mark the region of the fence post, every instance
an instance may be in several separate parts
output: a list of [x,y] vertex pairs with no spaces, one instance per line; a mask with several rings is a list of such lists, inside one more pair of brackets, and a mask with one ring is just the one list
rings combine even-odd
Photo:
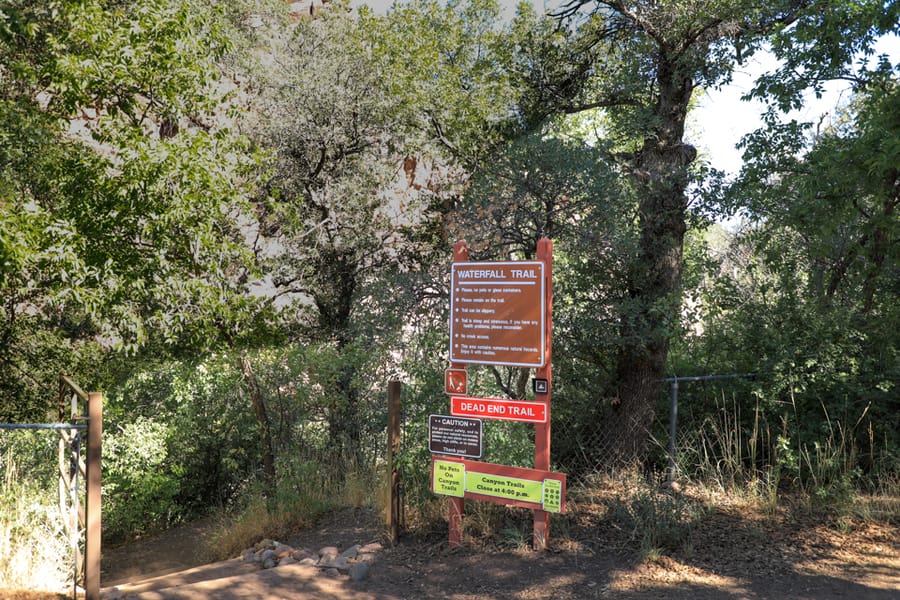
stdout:
[[86,600],[100,600],[101,512],[101,460],[102,414],[103,394],[92,391],[88,396],[87,451],[86,478],[86,499],[85,576],[85,592]]
[[388,383],[388,418],[387,447],[389,487],[388,510],[388,525],[390,540],[393,545],[397,542],[399,534],[400,506],[400,489],[399,474],[396,467],[396,457],[400,450],[401,420],[401,382],[393,380]]
[[678,378],[673,378],[671,382],[670,416],[669,429],[668,458],[667,481],[669,485],[673,484],[675,476],[675,453],[677,421],[678,395]]

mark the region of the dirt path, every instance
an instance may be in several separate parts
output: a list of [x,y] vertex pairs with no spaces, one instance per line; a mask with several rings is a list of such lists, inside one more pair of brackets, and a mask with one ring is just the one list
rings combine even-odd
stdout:
[[[446,599],[451,600],[516,600],[613,598],[631,600],[656,598],[695,599],[731,598],[861,599],[884,600],[900,598],[900,529],[887,522],[841,520],[837,525],[826,518],[801,520],[755,514],[747,509],[716,509],[704,516],[681,551],[652,560],[642,559],[628,533],[584,507],[575,506],[570,516],[560,518],[548,553],[492,545],[448,550],[443,535],[404,538],[398,545],[380,550],[368,577],[361,582],[336,581],[326,589],[285,583],[286,570],[265,597],[394,600]],[[176,567],[179,559],[188,567],[200,561],[197,546],[209,532],[209,523],[202,523],[104,552],[104,586],[125,579]],[[312,549],[332,545],[342,548],[379,539],[383,530],[372,510],[348,509],[332,514],[287,543]],[[517,535],[507,532],[496,537],[508,547]],[[527,530],[527,519],[519,518],[522,532]],[[304,578],[303,571],[296,568],[295,578]],[[225,592],[210,592],[210,599]]]
[[171,573],[202,564],[206,561],[207,549],[214,527],[213,519],[206,519],[168,530],[162,533],[133,541],[127,544],[104,546],[102,550],[101,567],[101,583],[105,587],[158,575]]

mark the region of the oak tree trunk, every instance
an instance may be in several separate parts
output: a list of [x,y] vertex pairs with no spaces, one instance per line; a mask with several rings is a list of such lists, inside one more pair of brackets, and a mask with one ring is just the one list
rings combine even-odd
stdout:
[[640,238],[638,254],[628,277],[628,293],[632,310],[622,316],[620,330],[623,345],[617,360],[617,392],[612,411],[604,424],[607,463],[611,466],[632,465],[645,459],[649,434],[655,418],[655,409],[665,371],[669,340],[677,326],[680,312],[683,248],[686,224],[688,168],[696,157],[696,150],[683,142],[685,120],[693,87],[691,78],[681,74],[673,63],[663,57],[658,60],[657,81],[658,97],[652,111],[657,127],[646,138],[632,165],[632,176],[638,196]]

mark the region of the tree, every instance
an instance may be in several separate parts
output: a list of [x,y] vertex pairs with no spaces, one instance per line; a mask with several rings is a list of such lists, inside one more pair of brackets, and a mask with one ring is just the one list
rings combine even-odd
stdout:
[[343,4],[335,5],[271,38],[265,53],[266,60],[251,69],[251,85],[260,92],[254,100],[254,116],[245,122],[259,145],[272,151],[272,175],[259,205],[262,222],[260,252],[276,294],[289,304],[296,333],[300,338],[333,344],[343,362],[342,375],[337,378],[329,424],[335,448],[356,453],[362,426],[359,376],[362,364],[377,352],[371,340],[383,340],[399,332],[401,316],[390,317],[395,301],[376,288],[390,286],[395,274],[421,268],[433,250],[434,215],[458,187],[460,161],[477,153],[478,125],[494,108],[488,100],[501,83],[490,83],[488,67],[496,65],[484,57],[498,11],[496,3],[481,1],[443,7],[432,1],[397,7],[384,17],[351,14]]
[[219,335],[242,336],[259,313],[243,292],[252,268],[240,225],[248,210],[241,193],[248,181],[249,155],[239,138],[217,124],[210,111],[219,104],[217,60],[227,45],[215,13],[198,14],[190,3],[177,0],[127,3],[93,0],[49,3],[7,2],[0,9],[0,194],[0,291],[3,313],[0,334],[6,342],[1,371],[4,386],[17,392],[12,416],[40,416],[46,407],[32,398],[52,399],[57,373],[47,378],[45,368],[72,368],[81,349],[92,358],[113,348],[132,353],[152,343],[203,349]]
[[[755,303],[769,304],[770,319],[746,328],[749,344],[753,336],[766,336],[777,342],[767,352],[774,396],[787,397],[789,383],[799,411],[811,415],[824,408],[833,418],[859,425],[864,416],[878,439],[896,449],[896,393],[898,341],[895,324],[899,317],[893,300],[898,291],[894,266],[898,261],[896,241],[900,148],[897,144],[900,97],[895,67],[883,63],[858,81],[864,81],[849,105],[838,113],[833,125],[815,130],[812,124],[771,123],[765,132],[758,132],[745,139],[746,166],[729,192],[730,198],[755,224],[748,236],[761,268],[776,282],[765,295],[757,287]],[[860,427],[860,447],[866,449],[867,466],[872,466],[872,444]],[[745,318],[733,317],[739,325]]]
[[[814,80],[795,85],[793,90],[836,75],[852,56],[852,49],[865,46],[873,30],[885,28],[881,2],[867,3],[859,10],[836,3],[824,7],[813,2],[791,1],[768,3],[764,8],[749,2],[666,2],[573,0],[556,15],[562,20],[558,28],[526,39],[520,71],[531,90],[521,99],[525,125],[541,121],[547,114],[602,108],[610,119],[609,136],[619,144],[609,158],[627,178],[637,210],[638,244],[627,277],[627,310],[620,315],[616,397],[612,414],[604,423],[609,439],[618,440],[609,457],[614,464],[641,459],[668,356],[669,341],[677,329],[681,287],[684,237],[687,230],[691,201],[689,190],[697,151],[685,141],[685,122],[695,89],[726,84],[733,68],[775,34],[787,53],[792,39],[804,39],[803,56],[834,58],[828,69],[816,70]],[[811,34],[823,21],[834,34],[819,44]]]

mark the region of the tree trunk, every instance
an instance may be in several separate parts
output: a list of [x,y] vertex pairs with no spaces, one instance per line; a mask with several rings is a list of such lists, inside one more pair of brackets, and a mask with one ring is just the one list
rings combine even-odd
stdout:
[[660,92],[653,110],[658,127],[645,140],[633,164],[633,179],[639,195],[639,217],[640,239],[638,255],[629,276],[628,287],[631,310],[621,317],[621,335],[624,345],[617,359],[617,393],[612,412],[604,424],[607,463],[611,466],[633,465],[645,458],[649,433],[654,421],[656,404],[665,371],[669,340],[677,328],[680,313],[683,245],[686,226],[688,168],[696,157],[696,150],[683,142],[684,124],[693,87],[692,79],[681,74],[671,61],[661,58],[656,81]]
[[314,297],[319,319],[319,329],[324,336],[334,341],[338,352],[338,359],[342,362],[337,379],[334,394],[329,403],[328,423],[329,443],[332,454],[342,466],[348,462],[360,465],[363,455],[361,446],[363,425],[360,413],[359,396],[355,381],[358,368],[350,346],[353,341],[351,325],[353,307],[358,281],[359,259],[352,250],[334,250],[322,254],[318,266],[318,281],[317,292]]
[[239,367],[250,396],[259,429],[260,443],[263,461],[264,487],[264,493],[268,498],[275,488],[276,476],[271,429],[266,406],[248,355],[242,355],[239,360]]

